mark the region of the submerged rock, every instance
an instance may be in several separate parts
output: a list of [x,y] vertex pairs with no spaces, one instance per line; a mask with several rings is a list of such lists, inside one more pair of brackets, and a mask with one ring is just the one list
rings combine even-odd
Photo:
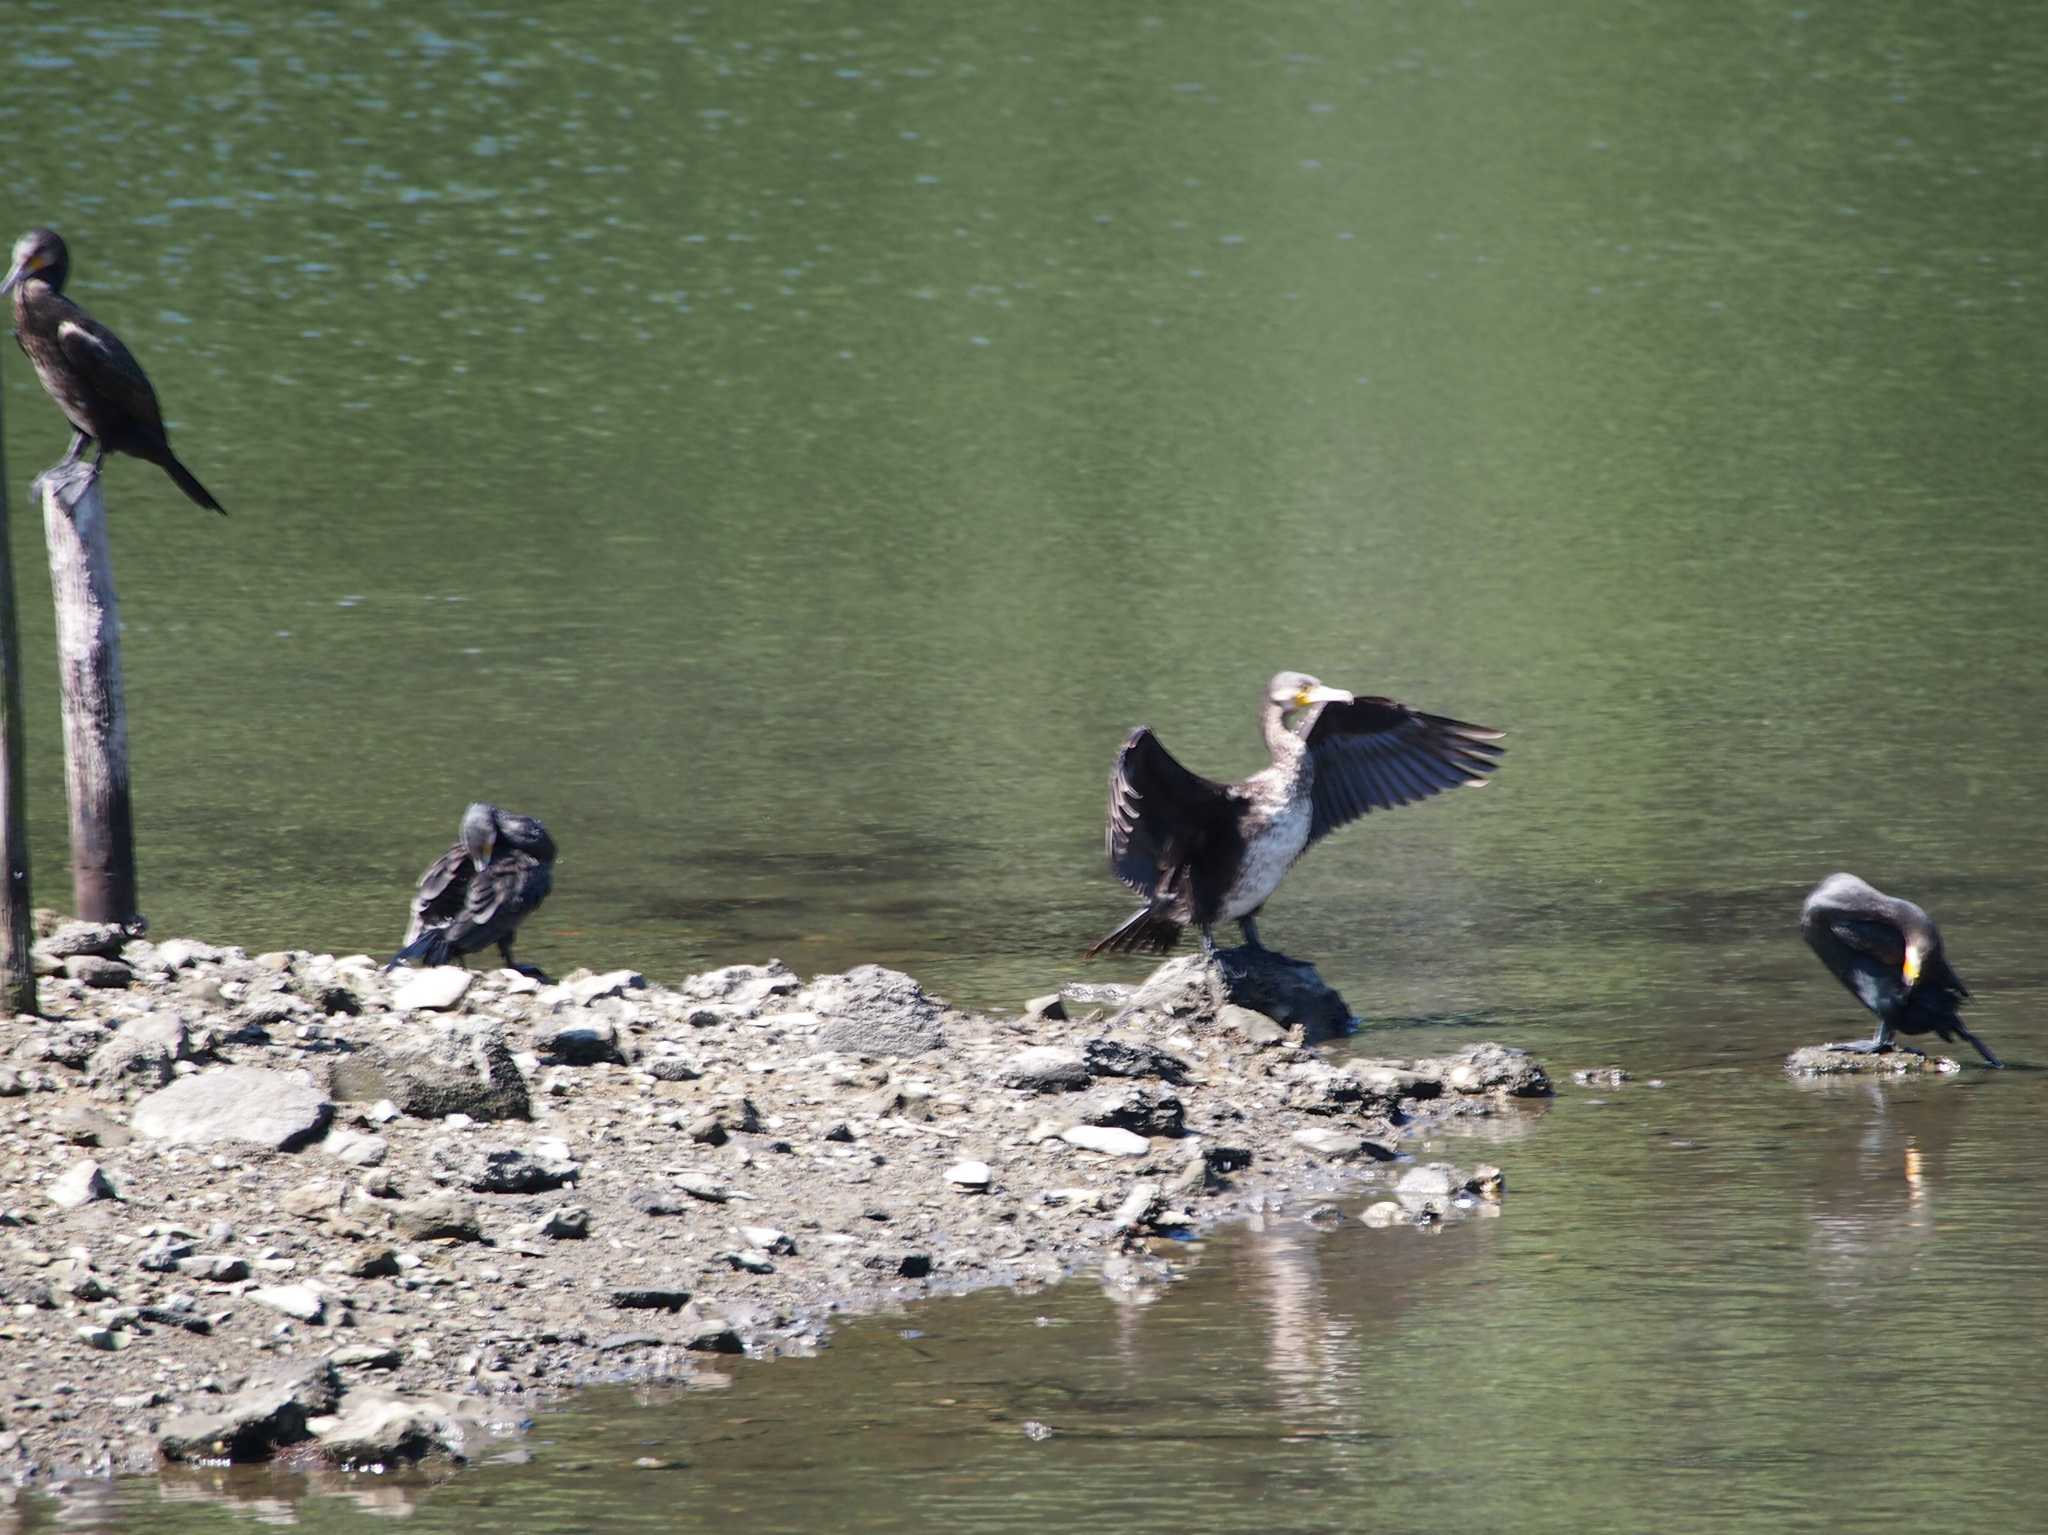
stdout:
[[1899,1050],[1869,1053],[1835,1050],[1826,1045],[1801,1047],[1786,1058],[1785,1069],[1793,1076],[1811,1078],[1839,1076],[1894,1077],[1916,1075],[1945,1075],[1959,1073],[1962,1068],[1956,1059],[1932,1054],[1922,1056]]

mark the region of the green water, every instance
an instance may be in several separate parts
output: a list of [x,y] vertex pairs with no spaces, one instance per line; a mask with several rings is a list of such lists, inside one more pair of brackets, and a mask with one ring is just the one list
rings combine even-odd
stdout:
[[[1104,771],[1123,730],[1144,720],[1198,770],[1255,767],[1255,690],[1281,665],[1508,729],[1509,758],[1493,788],[1367,822],[1316,851],[1265,913],[1267,939],[1319,962],[1397,1052],[1496,1034],[1563,1068],[1617,1060],[1668,1085],[1563,1100],[1507,1147],[1508,1216],[1433,1238],[1277,1223],[1212,1245],[1187,1284],[1138,1314],[1092,1295],[972,1299],[849,1331],[829,1354],[638,1412],[601,1396],[543,1424],[532,1459],[417,1493],[417,1522],[518,1528],[897,1528],[915,1516],[980,1528],[1586,1529],[2016,1527],[2048,1521],[2038,1321],[2048,1300],[2037,1073],[1813,1094],[1775,1074],[1784,1048],[1865,1025],[1792,929],[1802,890],[1838,866],[1930,905],[1979,1000],[1972,1022],[2008,1060],[2041,1059],[2041,607],[2048,39],[2032,6],[1474,4],[550,6],[134,7],[30,2],[9,12],[0,130],[16,224],[55,223],[73,244],[73,290],[150,368],[181,454],[233,514],[203,517],[146,464],[116,460],[107,480],[125,622],[143,904],[158,932],[337,949],[389,947],[412,879],[478,793],[543,817],[564,849],[555,895],[521,946],[548,969],[628,963],[657,976],[773,953],[808,971],[879,958],[966,1002],[1010,1005],[1058,980],[1127,907],[1099,861]],[[62,896],[62,795],[38,525],[21,488],[66,438],[20,358],[5,358],[5,443],[28,655],[36,879]],[[103,1507],[110,1522],[214,1529],[240,1516],[141,1482]],[[310,1491],[299,1518],[366,1529],[371,1510]]]

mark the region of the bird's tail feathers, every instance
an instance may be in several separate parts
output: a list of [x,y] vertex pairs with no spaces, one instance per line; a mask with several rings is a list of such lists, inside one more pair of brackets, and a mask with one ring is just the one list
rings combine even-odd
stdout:
[[1150,906],[1138,910],[1116,929],[1084,950],[1084,957],[1092,958],[1104,953],[1149,953],[1163,955],[1170,953],[1178,943],[1184,924]]
[[204,508],[226,515],[225,510],[205,488],[175,457],[167,451],[160,463],[180,489],[194,502]]
[[417,960],[430,967],[446,964],[450,958],[447,936],[443,930],[436,928],[427,931],[400,949],[383,968],[386,973],[408,961]]

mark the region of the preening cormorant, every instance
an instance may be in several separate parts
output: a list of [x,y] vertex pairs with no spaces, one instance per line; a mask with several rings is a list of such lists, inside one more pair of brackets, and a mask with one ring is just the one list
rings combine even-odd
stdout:
[[1238,920],[1248,945],[1261,949],[1255,918],[1295,860],[1318,838],[1370,811],[1404,805],[1462,785],[1482,785],[1499,761],[1501,731],[1419,711],[1385,697],[1357,697],[1302,673],[1282,671],[1268,683],[1261,705],[1261,727],[1273,763],[1240,783],[1219,783],[1185,769],[1145,726],[1130,732],[1111,772],[1106,843],[1112,868],[1147,904],[1084,952],[1170,952],[1190,923],[1200,928],[1205,952],[1214,955],[1213,925],[1225,919]]
[[464,812],[458,841],[426,870],[418,884],[405,941],[385,967],[386,971],[410,959],[437,966],[496,945],[507,967],[514,967],[511,944],[517,926],[541,904],[550,891],[556,848],[544,826],[533,818],[507,813],[488,803],[475,802]]
[[1970,993],[1945,957],[1939,930],[1927,913],[1913,902],[1885,895],[1855,875],[1835,872],[1808,894],[1801,913],[1801,932],[1831,972],[1879,1019],[1873,1039],[1831,1044],[1828,1049],[1873,1054],[1897,1048],[1919,1056],[1925,1052],[1895,1042],[1893,1035],[1936,1034],[1945,1042],[1960,1038],[1971,1046],[1995,1069],[2003,1064],[1961,1021],[1956,1008]]
[[167,441],[157,400],[145,373],[119,338],[62,294],[69,267],[65,243],[52,231],[37,227],[15,243],[10,270],[0,284],[0,296],[12,291],[17,340],[35,369],[44,390],[57,403],[74,428],[74,438],[57,468],[67,468],[96,439],[100,447],[90,473],[97,478],[108,452],[123,452],[160,465],[191,500],[204,507],[225,513],[223,508],[173,454]]

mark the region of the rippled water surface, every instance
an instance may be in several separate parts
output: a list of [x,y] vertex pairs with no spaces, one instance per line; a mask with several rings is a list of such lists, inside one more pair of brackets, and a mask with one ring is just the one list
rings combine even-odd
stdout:
[[[181,454],[233,514],[200,515],[147,464],[111,466],[144,904],[157,931],[339,950],[390,946],[410,882],[480,792],[543,817],[565,849],[555,895],[522,944],[549,969],[629,963],[656,976],[773,953],[808,971],[882,959],[969,1003],[1010,1005],[1060,979],[1126,908],[1099,861],[1102,776],[1121,733],[1142,719],[1200,770],[1255,767],[1254,695],[1280,665],[1507,728],[1511,754],[1494,788],[1365,823],[1316,851],[1265,914],[1266,937],[1321,964],[1395,1054],[1490,1034],[1532,1047],[1557,1071],[1619,1059],[1639,1080],[1514,1122],[1506,1217],[1430,1237],[1274,1222],[1209,1243],[1185,1284],[1133,1311],[1080,1284],[1045,1297],[976,1297],[849,1329],[825,1356],[646,1405],[598,1394],[543,1422],[530,1458],[434,1486],[261,1483],[139,1482],[73,1508],[73,1523],[183,1531],[286,1518],[337,1530],[406,1510],[420,1529],[828,1528],[1429,1529],[2019,1528],[2048,1522],[2039,1319],[2048,1308],[2039,1072],[1807,1092],[1779,1078],[1783,1049],[1864,1026],[1792,930],[1803,888],[1844,866],[1935,909],[1987,1040],[2016,1062],[2042,1061],[2042,612],[2048,35],[2033,8],[1423,4],[1099,5],[140,6],[22,0],[6,16],[0,134],[15,225],[50,221],[72,241],[74,291],[150,368]],[[13,354],[0,367],[28,667],[37,881],[63,895],[62,790],[39,525],[21,490],[65,445],[63,423]]]

